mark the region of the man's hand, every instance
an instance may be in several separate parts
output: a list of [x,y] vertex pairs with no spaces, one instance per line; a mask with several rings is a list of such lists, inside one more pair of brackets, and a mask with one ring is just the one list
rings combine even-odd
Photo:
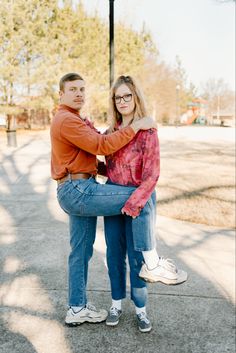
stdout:
[[140,130],[147,130],[153,128],[157,129],[157,123],[152,119],[154,118],[149,117],[145,117],[139,120],[135,121],[130,125],[135,132],[136,133]]

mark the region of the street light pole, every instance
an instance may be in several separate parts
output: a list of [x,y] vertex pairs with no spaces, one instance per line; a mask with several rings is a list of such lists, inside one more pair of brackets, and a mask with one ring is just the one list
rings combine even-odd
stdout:
[[114,80],[114,1],[116,0],[109,0],[109,67],[110,83],[110,87],[111,87]]

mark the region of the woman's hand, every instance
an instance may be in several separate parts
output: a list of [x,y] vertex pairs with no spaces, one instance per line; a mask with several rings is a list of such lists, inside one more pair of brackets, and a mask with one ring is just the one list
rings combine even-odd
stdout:
[[132,213],[126,210],[125,211],[123,207],[121,211],[121,212],[124,216],[125,215],[132,217],[134,219],[138,217],[133,215],[132,214]]
[[128,213],[130,212],[125,211],[124,212],[122,208],[121,213],[124,215],[131,216],[134,220],[136,217],[137,216],[132,216],[132,215]]

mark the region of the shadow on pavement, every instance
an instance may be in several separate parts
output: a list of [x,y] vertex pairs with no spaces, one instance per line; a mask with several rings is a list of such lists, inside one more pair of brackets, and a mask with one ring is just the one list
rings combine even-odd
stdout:
[[[218,229],[171,220],[158,216],[157,236],[159,253],[175,259],[179,266],[189,272],[189,280],[181,286],[166,286],[159,284],[149,285],[149,300],[148,311],[154,328],[150,334],[142,334],[137,329],[134,307],[129,298],[129,285],[126,299],[123,306],[123,314],[119,326],[115,328],[108,327],[104,324],[85,324],[73,329],[66,328],[63,323],[66,310],[67,292],[67,257],[69,249],[67,216],[60,210],[56,200],[56,185],[50,178],[50,148],[48,132],[24,136],[18,148],[12,149],[0,145],[1,158],[0,181],[0,206],[1,226],[0,230],[1,274],[0,296],[1,304],[1,336],[0,340],[2,352],[43,353],[127,352],[194,353],[221,353],[234,351],[234,328],[232,274],[232,257],[233,231],[226,229]],[[108,309],[110,305],[110,291],[105,259],[105,248],[102,219],[99,217],[97,236],[94,248],[94,255],[91,261],[89,274],[88,293],[89,299],[97,305]]]

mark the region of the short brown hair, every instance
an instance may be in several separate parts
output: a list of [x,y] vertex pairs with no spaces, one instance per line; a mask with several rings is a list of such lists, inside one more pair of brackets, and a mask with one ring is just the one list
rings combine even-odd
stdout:
[[78,80],[83,80],[82,76],[76,73],[69,73],[65,75],[60,79],[59,86],[60,91],[64,91],[65,82],[73,81]]

